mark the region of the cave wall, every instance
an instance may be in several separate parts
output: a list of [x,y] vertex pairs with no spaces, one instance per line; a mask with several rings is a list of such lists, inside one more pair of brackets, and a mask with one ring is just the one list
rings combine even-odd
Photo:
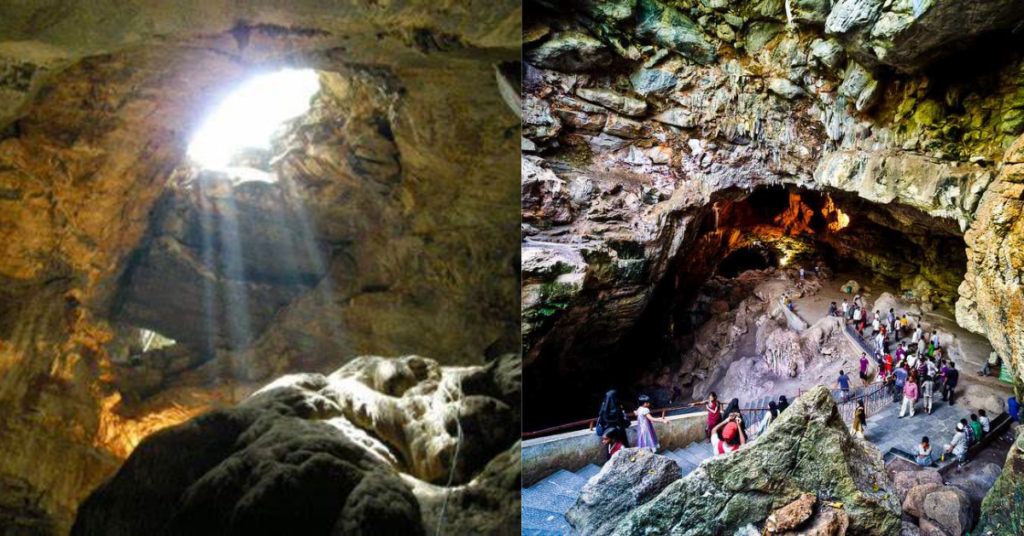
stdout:
[[[664,2],[644,0],[605,3],[573,2],[571,8],[552,9],[546,2],[532,2],[525,19],[523,204],[524,230],[524,362],[527,386],[549,385],[537,393],[551,393],[558,382],[543,371],[589,370],[603,363],[620,368],[637,358],[621,346],[650,305],[653,291],[679,258],[701,258],[700,229],[718,192],[787,184],[834,195],[838,205],[899,233],[925,254],[906,259],[902,251],[869,256],[839,240],[832,245],[939,304],[965,303],[964,266],[973,262],[971,232],[1009,165],[1003,155],[1024,130],[1024,56],[1015,26],[1024,10],[1008,1],[969,6],[966,18],[957,2],[933,2],[918,12],[900,2],[804,2],[788,17],[783,2]],[[885,234],[863,237],[867,251],[885,245]],[[1024,358],[1008,344],[996,347],[1017,364]],[[936,269],[928,250],[951,261]],[[980,322],[959,321],[980,332]],[[931,31],[927,40],[912,37]]]
[[[449,365],[479,364],[515,346],[518,275],[517,200],[513,183],[498,179],[513,174],[518,120],[498,91],[495,64],[519,59],[519,4],[507,2],[482,8],[451,4],[384,6],[306,4],[238,6],[227,2],[193,4],[48,2],[0,6],[0,338],[0,495],[27,506],[23,519],[1,519],[65,532],[82,497],[110,475],[144,436],[213,407],[236,403],[279,373],[331,369],[360,354],[423,354]],[[284,66],[312,67],[324,74],[325,93],[336,100],[293,130],[278,171],[291,178],[289,194],[309,212],[328,261],[305,277],[282,281],[271,259],[251,259],[270,298],[259,300],[261,329],[237,347],[215,341],[213,355],[196,356],[209,340],[198,336],[190,294],[199,282],[192,232],[202,225],[189,217],[237,210],[215,196],[192,195],[178,182],[189,135],[222,97],[252,72]],[[182,339],[178,352],[157,355],[143,368],[112,362],[127,326],[158,323]],[[235,199],[266,209],[267,192],[243,191]],[[259,239],[267,221],[253,221],[250,246],[274,248]],[[215,285],[227,284],[231,273],[205,273]]]

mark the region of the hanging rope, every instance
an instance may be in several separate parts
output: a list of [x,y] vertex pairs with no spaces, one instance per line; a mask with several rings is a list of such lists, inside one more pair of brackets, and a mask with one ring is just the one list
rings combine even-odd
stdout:
[[436,534],[439,536],[443,535],[443,530],[446,514],[451,492],[451,487],[454,479],[458,458],[463,440],[463,432],[460,420],[461,401],[462,397],[461,380],[461,376],[458,381],[458,386],[457,395],[453,395],[450,389],[444,386],[447,401],[456,403],[455,407],[456,415],[457,437],[456,445],[451,464],[448,480],[445,487],[445,492],[444,499],[438,519]]

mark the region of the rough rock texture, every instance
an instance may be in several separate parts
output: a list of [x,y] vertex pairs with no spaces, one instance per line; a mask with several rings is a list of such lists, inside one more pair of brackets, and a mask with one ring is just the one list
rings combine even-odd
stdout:
[[[1024,131],[1024,48],[1013,30],[1024,16],[1018,2],[995,0],[966,8],[951,0],[915,3],[850,0],[839,2],[644,2],[529,3],[525,15],[528,40],[524,70],[524,135],[532,147],[523,164],[524,248],[530,256],[563,259],[561,271],[524,272],[522,325],[527,382],[538,396],[527,396],[527,421],[540,414],[553,420],[528,424],[528,429],[588,417],[610,383],[624,389],[636,384],[614,365],[639,353],[648,356],[686,352],[689,348],[636,348],[672,331],[687,337],[701,327],[688,321],[701,287],[729,255],[758,241],[792,264],[823,255],[862,265],[903,291],[912,291],[921,311],[956,308],[959,324],[990,337],[1001,353],[1018,363],[1024,353],[1016,327],[1015,270],[997,268],[1013,262],[1017,196],[1013,186],[1016,153],[1006,151]],[[570,69],[531,60],[531,54],[568,32],[589,38]],[[569,378],[595,390],[573,398],[581,404],[553,416],[543,393],[553,393]],[[787,209],[758,195],[775,187],[801,197]],[[757,222],[739,217],[744,199],[773,213]],[[561,41],[563,57],[572,45]]]
[[[304,532],[323,534],[426,534],[438,512],[425,513],[421,510],[438,506],[429,494],[423,507],[417,495],[420,487],[407,483],[406,478],[445,483],[454,458],[461,425],[462,445],[453,472],[453,484],[469,483],[457,502],[474,493],[486,498],[484,489],[507,490],[499,481],[517,437],[517,430],[495,428],[507,420],[519,393],[512,372],[519,360],[504,357],[505,365],[482,368],[442,369],[435,362],[415,356],[398,359],[358,358],[330,375],[308,374],[285,376],[271,383],[235,408],[215,410],[145,438],[113,478],[92,493],[79,510],[72,534],[154,534],[288,532],[301,525]],[[478,516],[481,530],[515,522],[513,513],[482,500],[478,507],[462,506],[446,515]]]
[[622,449],[603,466],[600,473],[591,478],[584,486],[576,503],[566,514],[566,518],[576,531],[585,534],[604,535],[614,533],[617,523],[631,511],[655,497],[671,483],[682,478],[681,469],[672,459],[637,448]]
[[905,501],[908,494],[913,488],[924,485],[931,484],[943,484],[943,480],[941,475],[937,469],[929,468],[925,468],[918,471],[902,471],[897,473],[894,478],[895,489],[898,494],[901,501]]
[[924,518],[939,528],[945,533],[954,536],[961,536],[969,531],[973,523],[970,503],[966,493],[959,489],[952,487],[946,487],[945,489],[932,492],[925,497],[923,505]]
[[[112,473],[144,436],[216,406],[234,404],[271,379],[292,371],[330,372],[357,355],[433,355],[446,364],[482,364],[518,345],[518,197],[514,177],[519,120],[502,95],[502,87],[516,87],[519,57],[521,5],[511,1],[471,7],[458,2],[241,4],[217,1],[183,5],[154,2],[55,2],[4,3],[0,8],[0,305],[0,497],[26,505],[26,521],[44,511],[58,534],[67,531],[79,501]],[[254,73],[303,66],[319,72],[321,88],[308,113],[284,126],[269,149],[246,156],[246,164],[277,181],[240,183],[194,168],[185,156],[191,133],[233,88]],[[143,353],[141,328],[175,339],[177,346]]]
[[943,489],[945,486],[941,482],[937,483],[928,483],[916,485],[903,495],[904,499],[902,504],[903,512],[917,518],[924,517],[924,501],[927,495],[933,492]]
[[807,493],[841,502],[852,533],[897,535],[901,526],[900,509],[892,483],[887,478],[880,454],[870,445],[851,437],[828,391],[820,386],[796,400],[767,433],[736,453],[707,461],[687,477],[672,484],[651,501],[631,513],[617,528],[620,534],[730,534],[749,523],[758,523],[766,519],[771,513]]
[[1002,471],[982,503],[980,519],[975,529],[976,534],[1015,534],[1024,530],[1024,434],[1019,434],[1009,452]]
[[766,531],[774,532],[785,532],[796,528],[812,516],[817,499],[816,495],[806,494],[800,497],[791,503],[778,510],[770,515],[765,524]]

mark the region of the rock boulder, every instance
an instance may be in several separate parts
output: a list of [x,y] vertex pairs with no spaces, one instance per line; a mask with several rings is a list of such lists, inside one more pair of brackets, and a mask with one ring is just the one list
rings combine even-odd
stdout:
[[752,522],[760,523],[772,513],[805,494],[830,497],[843,505],[843,510],[849,519],[849,529],[857,533],[897,534],[901,527],[900,509],[892,483],[887,478],[880,453],[871,446],[853,439],[844,423],[828,390],[819,386],[796,400],[767,433],[735,453],[707,461],[687,477],[672,483],[655,498],[630,513],[616,528],[617,534],[676,534],[690,536],[709,534],[730,534]]
[[613,533],[618,522],[631,511],[650,500],[673,482],[680,479],[682,475],[680,467],[668,457],[652,454],[637,448],[620,450],[584,487],[576,503],[566,514],[566,518],[574,528],[582,534],[604,535]]

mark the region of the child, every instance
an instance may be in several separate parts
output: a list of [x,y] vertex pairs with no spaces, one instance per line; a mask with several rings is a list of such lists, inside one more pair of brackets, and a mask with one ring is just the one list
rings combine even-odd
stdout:
[[602,436],[601,442],[605,445],[608,458],[609,459],[624,446],[620,438],[622,434],[622,429],[613,427],[606,430]]
[[920,466],[927,467],[931,467],[934,463],[932,456],[932,452],[928,436],[924,436],[917,450],[916,461]]
[[982,428],[983,434],[987,435],[990,431],[990,421],[987,415],[986,410],[982,409],[978,409],[979,420]]
[[707,411],[707,420],[706,433],[709,443],[711,440],[711,432],[721,420],[722,414],[721,416],[722,407],[718,400],[715,392],[711,392],[705,404],[705,408]]
[[649,449],[652,453],[656,453],[659,446],[657,436],[653,427],[653,422],[667,424],[667,419],[654,417],[651,414],[649,397],[645,395],[641,395],[638,400],[639,406],[636,412],[638,429],[637,436],[637,447]]
[[980,441],[984,436],[984,430],[980,422],[977,414],[970,414],[970,421],[969,425],[971,428],[977,441]]

